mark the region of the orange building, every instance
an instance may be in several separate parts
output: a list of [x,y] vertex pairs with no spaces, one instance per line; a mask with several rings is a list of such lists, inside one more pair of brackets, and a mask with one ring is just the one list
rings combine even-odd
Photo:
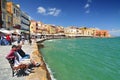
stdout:
[[107,30],[96,30],[95,36],[98,37],[111,37],[108,35],[110,35]]
[[6,28],[9,29],[11,28],[13,24],[13,19],[12,21],[13,15],[13,5],[12,4],[14,3],[10,2],[7,2],[6,7],[7,12],[6,19]]

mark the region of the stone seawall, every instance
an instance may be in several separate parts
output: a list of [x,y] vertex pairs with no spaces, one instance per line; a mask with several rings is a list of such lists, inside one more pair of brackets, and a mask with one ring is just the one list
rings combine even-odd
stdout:
[[34,73],[31,73],[28,77],[27,75],[26,80],[51,80],[51,78],[45,63],[41,54],[39,50],[40,47],[42,47],[44,46],[40,44],[40,41],[39,43],[35,43],[33,49],[33,51],[31,55],[31,59],[35,60],[36,62],[40,62],[41,64],[41,66],[36,68],[32,71],[34,71]]

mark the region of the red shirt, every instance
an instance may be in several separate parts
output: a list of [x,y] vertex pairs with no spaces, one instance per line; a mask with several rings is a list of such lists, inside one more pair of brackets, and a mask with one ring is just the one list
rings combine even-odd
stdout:
[[8,34],[6,37],[7,42],[8,41],[10,41],[10,36]]
[[10,52],[6,57],[8,59],[14,59],[15,58],[14,53],[16,51],[12,50]]

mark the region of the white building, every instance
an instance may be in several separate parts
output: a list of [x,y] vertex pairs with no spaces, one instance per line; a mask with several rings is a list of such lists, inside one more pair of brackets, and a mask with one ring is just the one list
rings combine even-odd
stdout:
[[30,21],[29,17],[25,12],[21,11],[21,30],[28,31],[29,31],[30,25]]

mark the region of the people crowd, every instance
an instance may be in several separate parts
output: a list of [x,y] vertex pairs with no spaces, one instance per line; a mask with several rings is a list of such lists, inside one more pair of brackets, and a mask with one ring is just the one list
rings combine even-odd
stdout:
[[0,34],[0,45],[11,45],[12,43],[12,35],[11,37],[8,33],[7,35],[2,34],[1,36]]
[[13,42],[17,42],[17,44],[23,44],[24,45],[26,39],[27,41],[31,46],[32,41],[31,38],[31,37],[27,35],[27,36],[23,34],[11,35],[13,34],[0,34],[0,45],[12,45]]

